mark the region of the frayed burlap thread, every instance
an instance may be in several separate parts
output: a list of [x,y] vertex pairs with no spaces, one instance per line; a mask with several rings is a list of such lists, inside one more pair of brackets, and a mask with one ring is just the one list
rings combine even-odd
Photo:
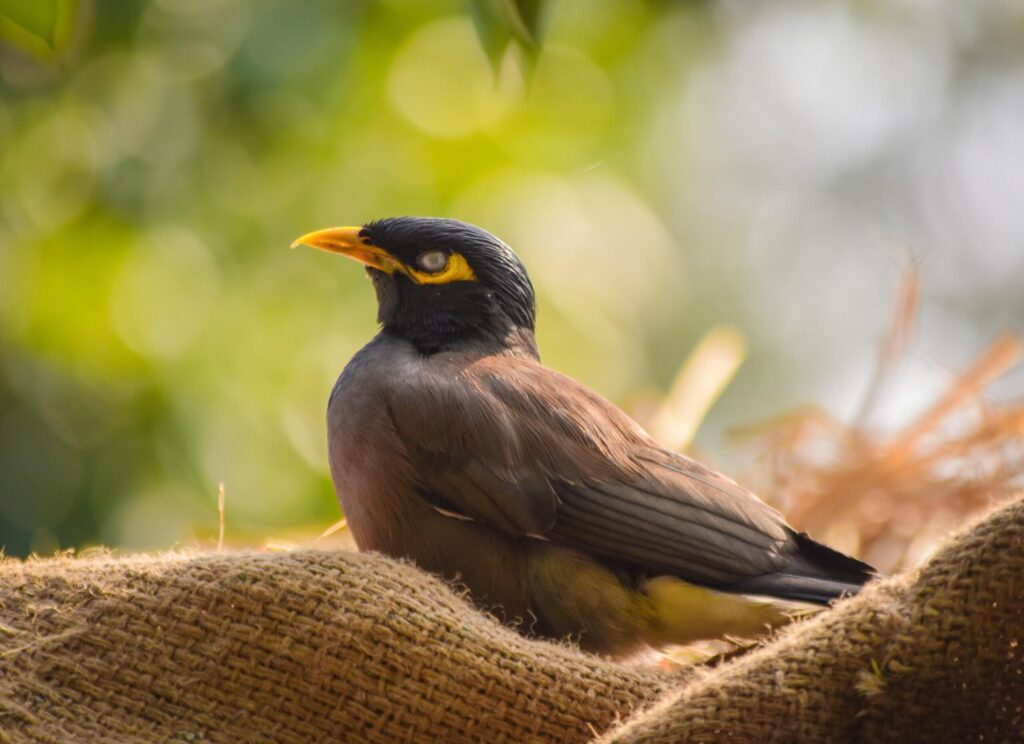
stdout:
[[605,742],[744,741],[1024,741],[1024,501],[997,511],[940,551],[921,571],[882,582],[824,614],[785,630],[774,641],[720,668],[691,673],[682,680],[581,654],[567,646],[526,639],[473,610],[448,586],[408,565],[374,555],[308,550],[289,553],[235,553],[7,560],[0,564],[0,739],[13,742],[258,741],[488,741],[585,741],[626,720],[606,735]]

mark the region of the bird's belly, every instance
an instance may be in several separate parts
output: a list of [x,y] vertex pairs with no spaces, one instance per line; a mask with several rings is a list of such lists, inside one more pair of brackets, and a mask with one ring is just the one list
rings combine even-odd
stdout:
[[623,582],[618,575],[579,552],[546,543],[531,546],[528,572],[531,601],[538,620],[537,629],[540,634],[554,638],[572,638],[586,650],[613,656],[622,656],[636,651],[644,645],[646,631],[654,620],[654,612],[643,595]]
[[396,558],[408,559],[424,570],[437,574],[468,589],[473,601],[502,620],[526,627],[532,622],[526,581],[526,552],[519,543],[477,523],[454,519],[438,513],[413,490],[404,492],[392,490],[357,499],[348,498],[348,490],[339,488],[339,498],[359,550],[380,552]]
[[440,515],[428,507],[406,534],[393,536],[398,540],[390,546],[393,552],[409,558],[426,570],[439,574],[467,588],[474,602],[481,608],[490,611],[500,619],[527,628],[531,622],[530,604],[526,582],[526,553],[519,543],[479,524],[461,521]]
[[552,637],[573,637],[584,649],[612,656],[628,655],[645,646],[658,647],[726,636],[757,637],[771,627],[787,622],[789,618],[774,604],[759,599],[717,591],[686,582],[673,576],[661,576],[632,583],[586,555],[552,545],[544,545],[532,550],[529,569],[531,601],[538,619],[538,631]]

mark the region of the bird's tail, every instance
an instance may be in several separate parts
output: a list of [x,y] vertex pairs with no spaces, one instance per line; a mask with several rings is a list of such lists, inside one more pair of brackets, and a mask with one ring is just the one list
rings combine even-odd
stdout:
[[795,550],[788,565],[782,571],[749,578],[729,587],[729,591],[824,605],[842,596],[856,594],[865,583],[878,575],[870,565],[817,542],[804,533],[795,532],[791,534]]

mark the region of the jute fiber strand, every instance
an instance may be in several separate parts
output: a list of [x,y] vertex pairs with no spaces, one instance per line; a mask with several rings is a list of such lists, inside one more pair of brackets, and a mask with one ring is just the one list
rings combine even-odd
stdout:
[[474,610],[443,583],[406,565],[374,555],[319,551],[69,558],[0,563],[0,734],[7,741],[284,741],[511,741],[585,741],[606,731],[604,742],[737,741],[1024,741],[1024,501],[1000,509],[945,547],[920,572],[881,583],[818,617],[791,627],[763,647],[719,668],[673,677],[587,656],[564,646],[525,639]]

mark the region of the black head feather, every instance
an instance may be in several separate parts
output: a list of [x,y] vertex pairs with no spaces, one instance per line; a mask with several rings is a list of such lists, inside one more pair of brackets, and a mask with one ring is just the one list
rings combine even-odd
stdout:
[[532,339],[536,311],[534,291],[524,265],[507,245],[483,229],[457,220],[421,217],[397,217],[370,222],[363,227],[360,236],[388,252],[407,266],[415,266],[418,256],[431,251],[456,252],[463,256],[475,275],[475,280],[432,284],[419,284],[400,272],[388,274],[372,268],[368,270],[374,282],[379,304],[378,317],[384,329],[407,338],[426,354],[478,341],[492,342],[527,334]]

